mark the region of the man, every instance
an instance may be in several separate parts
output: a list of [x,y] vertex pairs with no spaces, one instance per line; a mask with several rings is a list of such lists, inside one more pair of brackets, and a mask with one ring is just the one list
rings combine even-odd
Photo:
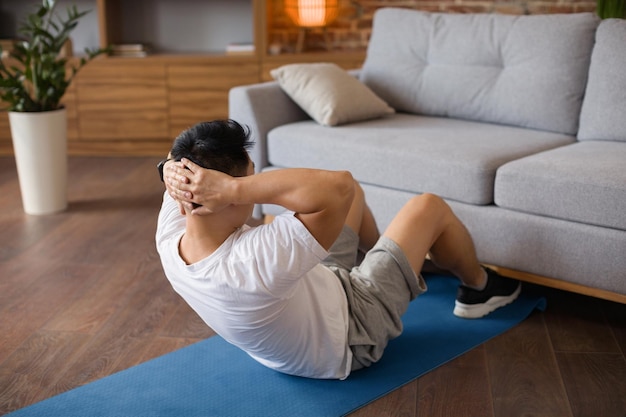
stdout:
[[[280,372],[312,378],[346,378],[352,371],[369,366],[380,359],[388,342],[402,332],[401,317],[411,300],[427,289],[420,273],[427,253],[435,265],[452,273],[461,280],[454,313],[460,317],[477,318],[513,301],[520,292],[520,283],[503,278],[479,265],[470,235],[443,200],[430,194],[413,197],[400,211],[381,237],[362,190],[348,172],[305,169],[286,169],[257,174],[246,150],[251,146],[249,131],[233,120],[201,123],[182,133],[176,140],[170,153],[171,162],[160,164],[167,188],[159,217],[156,240],[165,273],[174,288],[212,329],[226,340],[242,349],[259,362]],[[278,204],[289,210],[268,224],[256,227],[246,226],[254,204]],[[356,265],[358,248],[367,252],[361,263]]]

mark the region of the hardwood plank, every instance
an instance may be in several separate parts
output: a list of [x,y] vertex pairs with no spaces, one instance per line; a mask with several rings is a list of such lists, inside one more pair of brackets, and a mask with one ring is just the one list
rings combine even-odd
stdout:
[[[29,216],[24,214],[23,210],[15,161],[13,157],[2,157],[0,161],[0,208],[0,229],[5,237],[0,246],[0,262],[7,261],[14,257],[18,256],[21,251],[25,250],[56,228],[62,225],[63,219],[57,215],[45,216]],[[0,280],[0,295],[3,284]]]
[[493,399],[494,416],[518,416],[531,415],[537,417],[571,417],[572,415],[568,398],[559,375],[558,367],[552,349],[542,314],[533,314],[532,316],[514,328],[487,342],[485,346]]
[[545,318],[553,345],[555,351],[584,352],[611,352],[616,353],[620,350],[610,326],[602,310],[601,305],[606,302],[586,296],[575,294],[568,294],[564,297],[562,292],[554,292],[554,296],[550,298],[549,307],[546,312]]
[[141,358],[141,363],[180,349],[195,343],[199,342],[204,339],[185,338],[161,337],[156,337],[147,347],[144,351]]
[[[156,165],[160,158],[138,157],[114,158],[92,157],[84,157],[80,158],[69,158],[70,179],[68,183],[70,195],[75,194],[75,198],[93,198],[104,195],[112,194],[135,198],[134,191],[141,191],[145,184],[154,183],[150,180],[159,179],[153,175],[156,171]],[[120,192],[120,184],[123,180],[130,185],[140,184],[139,186],[125,193]],[[105,190],[93,187],[105,187]],[[157,180],[155,186],[159,185]]]
[[138,276],[128,274],[127,270],[119,265],[114,269],[102,266],[93,267],[96,277],[88,287],[73,300],[69,302],[50,320],[42,328],[46,330],[57,331],[68,331],[82,333],[94,334],[100,330],[114,313],[123,305],[129,302],[129,287],[136,283]]
[[[128,338],[136,337],[131,333],[149,332],[150,337],[137,338],[135,354],[126,355],[128,363],[123,363],[124,355],[116,355],[114,369],[104,372],[108,374],[136,363],[144,348],[158,331],[147,324],[161,320],[165,323],[180,301],[171,289],[163,276],[154,246],[154,232],[156,225],[156,215],[163,188],[156,178],[155,159],[143,157],[138,165],[137,161],[129,158],[100,170],[92,159],[86,158],[83,163],[71,167],[72,171],[89,169],[96,174],[77,175],[92,183],[90,188],[76,182],[69,187],[85,196],[85,201],[71,205],[70,210],[59,217],[67,217],[64,231],[50,233],[22,254],[22,261],[37,253],[35,265],[40,266],[41,273],[48,272],[46,283],[67,295],[68,300],[56,302],[60,309],[57,315],[47,323],[50,314],[39,320],[28,320],[27,325],[19,324],[20,330],[27,333],[40,326],[56,329],[97,332],[116,308],[120,310],[136,303],[134,291],[151,294],[129,284],[148,276],[160,281],[162,285],[154,287],[156,292],[164,293],[151,300],[140,298],[150,311],[142,314],[129,313],[123,317],[130,321],[138,315],[145,320],[139,322],[139,328],[123,325],[131,334]],[[88,266],[101,265],[98,271],[101,277],[86,290],[80,291],[80,297],[71,297],[72,292],[59,284],[56,274],[50,274],[50,265],[42,260],[47,259],[56,259],[61,263],[72,260],[68,267],[76,271]],[[28,294],[28,298],[35,303],[25,304],[35,310],[40,309],[48,291],[46,286],[37,292]],[[112,318],[108,323],[108,333],[104,331],[99,332],[100,337],[118,339],[117,326],[111,324]],[[13,344],[2,343],[3,350],[19,344],[20,338],[11,337]],[[10,273],[13,283],[20,278],[16,267]],[[78,385],[70,380],[58,391]],[[126,199],[118,197],[129,193],[135,196]],[[28,315],[18,311],[12,312],[28,319]],[[99,301],[97,297],[111,296],[108,300]],[[3,331],[3,338],[13,334],[9,331]],[[123,351],[123,346],[118,343],[118,350]],[[102,346],[111,345],[108,339]],[[153,214],[146,216],[146,210]],[[16,261],[14,265],[24,264]],[[15,285],[10,288],[21,288]]]
[[349,414],[350,417],[369,417],[373,416],[380,417],[412,417],[416,416],[417,390],[418,382],[414,381],[395,390],[389,394]]
[[626,355],[626,305],[612,302],[604,302],[602,305],[602,309],[614,335],[623,355]]
[[492,400],[486,363],[486,354],[484,344],[453,360],[444,366],[437,368],[423,376],[419,380],[419,401],[418,416],[441,417],[453,416],[458,417],[465,417],[477,416],[486,417],[493,416]]
[[[98,245],[99,239],[94,239],[95,236],[105,235],[110,232],[112,225],[116,223],[116,219],[107,214],[103,214],[97,224],[92,227],[89,234],[85,234],[85,226],[90,221],[89,216],[79,213],[73,216],[67,216],[63,228],[58,228],[40,239],[28,249],[28,251],[21,256],[24,260],[36,256],[38,260],[45,261],[64,260],[68,262],[87,264],[92,263],[90,259],[85,259],[89,255],[93,247]],[[68,258],[68,250],[72,250],[72,259]],[[81,245],[77,245],[80,241]]]
[[215,332],[205,323],[200,318],[181,298],[181,302],[175,311],[170,320],[164,327],[158,335],[161,336],[173,338],[198,339],[205,339],[214,336]]
[[142,362],[143,358],[143,353],[152,342],[160,330],[169,319],[181,301],[176,295],[163,277],[160,267],[155,261],[137,266],[135,271],[130,272],[142,275],[141,279],[129,289],[128,303],[120,308],[117,313],[113,315],[104,328],[93,337],[63,376],[65,387],[73,387],[81,385],[130,367]]
[[[28,248],[28,252],[21,255],[24,261],[35,258],[42,261],[63,260],[74,264],[93,265],[110,265],[123,259],[156,259],[156,250],[154,246],[154,231],[156,227],[156,217],[147,217],[144,213],[129,208],[127,212],[113,210],[109,212],[105,211],[98,214],[89,211],[82,207],[83,212],[79,212],[73,207],[66,214],[67,218],[62,229],[58,228],[52,231]],[[121,227],[120,223],[125,221],[134,227]],[[101,204],[106,204],[106,200],[101,200]],[[91,228],[87,229],[89,223],[93,224]],[[133,243],[142,245],[137,247]]]
[[619,354],[591,353],[571,353],[557,353],[557,358],[563,378],[572,406],[573,416],[616,417],[626,416],[626,361],[623,355]]
[[[42,237],[50,233],[54,230],[61,226],[62,222],[57,218],[47,217],[44,219],[29,219],[26,221],[15,221],[15,217],[7,217],[0,219],[0,228],[6,231],[7,235],[13,236],[10,240],[5,241],[0,248],[0,262],[9,260],[18,256],[23,251],[28,249],[42,239]],[[20,200],[19,212],[18,216],[23,216],[21,202]]]
[[[156,214],[154,207],[147,205],[155,199],[160,200],[164,187],[158,178],[156,165],[162,157],[141,158],[136,157],[118,158],[100,158],[94,157],[70,158],[70,178],[68,182],[68,194],[70,202],[93,203],[87,207],[80,207],[92,212],[105,212],[115,211],[122,212],[129,208],[135,209],[140,208],[151,214]],[[149,201],[143,201],[146,205],[140,207],[144,198],[153,198]]]
[[30,269],[24,267],[21,272],[15,271],[15,277],[32,275],[36,277],[30,281],[29,285],[21,286],[11,293],[11,298],[4,300],[5,304],[0,307],[0,316],[4,318],[0,322],[0,363],[6,360],[8,356],[61,309],[64,304],[73,298],[74,294],[81,290],[84,269],[76,265],[63,264],[56,261],[46,262],[38,259],[35,273]]
[[24,300],[33,295],[33,283],[50,272],[54,266],[49,263],[38,263],[28,268],[25,267],[23,259],[19,258],[17,259],[0,263],[0,276],[3,276],[0,280],[0,296],[4,301],[0,306],[0,312],[6,310],[19,299],[23,296]]
[[[156,210],[152,207],[159,207],[164,187],[157,179],[156,170],[152,164],[145,164],[120,173],[115,168],[108,173],[101,173],[105,178],[109,177],[109,185],[100,185],[85,193],[85,200],[79,201],[71,200],[69,210],[61,216],[67,218],[63,229],[54,231],[41,239],[28,250],[39,259],[63,259],[75,263],[107,266],[124,259],[135,260],[158,260],[154,243],[154,233],[156,229]],[[145,211],[147,207],[151,208],[149,215]],[[137,172],[142,172],[142,177],[137,177]],[[131,193],[133,197],[123,197]]]
[[36,332],[29,337],[11,357],[7,364],[0,368],[0,415],[9,412],[49,397],[56,393],[49,389],[57,383],[68,361],[73,355],[75,351],[80,350],[87,340],[87,336],[73,333],[53,332]]

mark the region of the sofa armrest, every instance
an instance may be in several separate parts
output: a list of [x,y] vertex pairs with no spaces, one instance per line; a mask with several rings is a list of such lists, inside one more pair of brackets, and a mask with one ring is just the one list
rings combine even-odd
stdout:
[[[256,173],[268,166],[267,137],[268,132],[278,126],[297,121],[311,119],[292,99],[286,95],[276,81],[262,83],[235,87],[229,91],[229,118],[249,127],[255,144],[250,152],[250,156],[255,165]],[[257,219],[262,218],[262,212],[261,205],[256,205],[252,216]]]
[[268,166],[267,149],[267,133],[275,127],[293,122],[310,119],[308,115],[290,98],[286,95],[276,81],[262,83],[235,87],[229,91],[229,118],[249,127],[255,144],[250,154],[251,158],[255,164],[257,172]]

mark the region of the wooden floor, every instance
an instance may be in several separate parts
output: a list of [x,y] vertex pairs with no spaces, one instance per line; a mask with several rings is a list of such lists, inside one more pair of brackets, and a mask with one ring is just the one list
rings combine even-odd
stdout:
[[[0,157],[0,414],[4,414],[213,335],[171,289],[164,276],[154,246],[155,223],[163,190],[155,169],[157,158],[70,158],[69,211],[51,216],[26,216],[22,211],[14,159]],[[575,417],[626,417],[626,305],[529,285],[525,290],[539,292],[548,298],[547,312],[537,312],[520,325],[362,409],[351,416],[429,416],[513,417],[518,416]]]

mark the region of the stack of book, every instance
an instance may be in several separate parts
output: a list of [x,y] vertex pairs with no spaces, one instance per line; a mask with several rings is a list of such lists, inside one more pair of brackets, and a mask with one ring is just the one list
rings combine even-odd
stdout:
[[229,43],[226,47],[226,54],[252,54],[256,51],[253,43]]
[[144,57],[148,55],[150,50],[149,46],[147,44],[139,43],[134,43],[130,44],[116,44],[112,45],[111,52],[111,56],[134,57]]
[[4,58],[8,58],[10,54],[13,50],[15,42],[19,41],[15,39],[0,39],[0,46],[2,50],[1,58],[4,59]]

